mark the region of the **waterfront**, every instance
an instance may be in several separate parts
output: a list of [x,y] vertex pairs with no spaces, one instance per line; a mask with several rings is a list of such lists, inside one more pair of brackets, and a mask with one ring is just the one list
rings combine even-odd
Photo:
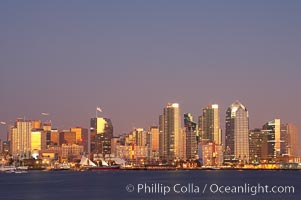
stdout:
[[[180,171],[176,170],[170,171],[131,171],[123,170],[121,171],[100,171],[96,172],[90,171],[81,172],[65,171],[53,171],[49,172],[37,171],[30,171],[25,174],[8,174],[4,173],[0,174],[0,197],[7,200],[18,199],[23,199],[27,200],[38,199],[48,200],[57,199],[71,200],[84,199],[142,199],[209,199],[209,200],[222,199],[300,199],[301,195],[301,171],[273,171],[234,171],[230,170],[224,171],[219,170],[187,171]],[[259,194],[255,195],[247,194],[225,194],[212,193],[208,190],[204,193],[191,190],[192,185],[201,187],[208,184],[235,186],[247,184],[251,185],[255,185],[259,184],[273,186],[294,186],[294,194]],[[183,186],[189,189],[184,193],[177,193],[172,191],[164,195],[157,186],[157,192],[152,187],[156,184],[161,187],[166,186],[171,187],[178,184],[178,191]],[[139,194],[137,192],[137,184],[148,185],[150,190],[152,189],[152,194],[145,190],[141,190]],[[129,184],[134,186],[134,191],[129,193],[126,189]]]

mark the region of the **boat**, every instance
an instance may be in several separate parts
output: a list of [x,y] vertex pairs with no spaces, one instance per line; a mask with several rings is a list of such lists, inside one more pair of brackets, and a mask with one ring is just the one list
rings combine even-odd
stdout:
[[27,173],[28,171],[28,166],[17,166],[19,167],[11,166],[3,166],[3,164],[0,168],[0,172],[10,173],[14,173],[18,174],[23,173]]
[[18,174],[29,173],[26,171],[16,171],[13,173]]
[[79,163],[82,168],[87,169],[91,168],[92,167],[97,167],[97,165],[89,159],[87,157],[83,156],[82,157],[80,163]]
[[28,166],[19,166],[15,168],[18,170],[23,171],[27,171],[28,170]]
[[71,168],[69,164],[69,163],[64,162],[62,163],[55,163],[54,167],[51,169],[55,171],[70,170]]
[[90,168],[90,170],[115,170],[120,169],[120,165],[116,164],[110,165],[105,161],[104,160],[100,160],[101,164],[102,165]]
[[5,173],[15,173],[15,170],[12,169],[10,170],[5,171]]
[[15,174],[19,174],[28,173],[28,170],[17,169],[13,171]]
[[[83,169],[92,170],[113,170],[120,169],[120,165],[115,164],[111,165],[109,165],[106,161],[102,160],[100,160],[102,165],[97,165],[92,161],[86,157],[84,156],[82,156],[80,163],[80,164]],[[99,163],[100,163],[100,162],[97,162]]]
[[7,166],[1,165],[0,170],[0,172],[10,172],[16,170],[16,167],[14,166]]

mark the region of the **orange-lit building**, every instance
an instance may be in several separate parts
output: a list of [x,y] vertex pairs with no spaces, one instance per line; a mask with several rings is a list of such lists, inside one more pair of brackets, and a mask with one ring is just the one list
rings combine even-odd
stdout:
[[76,134],[75,132],[71,132],[66,130],[65,131],[61,131],[59,134],[59,145],[66,144],[70,145],[75,144],[76,144]]
[[159,127],[155,126],[153,126],[150,128],[151,138],[151,158],[154,159],[159,159]]
[[57,129],[53,129],[52,131],[51,129],[50,136],[50,146],[55,146],[59,145],[59,131]]
[[32,129],[41,129],[42,128],[42,124],[41,120],[33,120],[31,121],[32,125]]
[[75,127],[70,129],[70,132],[74,132],[76,136],[75,135],[76,139],[76,144],[81,145],[84,147],[84,151],[87,152],[88,152],[88,129],[80,127]]
[[51,131],[52,127],[52,126],[51,122],[44,122],[43,125],[43,130],[46,131]]
[[76,159],[80,159],[82,154],[83,154],[83,146],[74,144],[69,145],[65,144],[63,144],[61,148],[62,150],[62,159],[65,160],[65,159],[69,161],[74,161]]
[[210,142],[206,144],[203,144],[202,147],[202,155],[203,165],[206,166],[222,166],[223,164],[223,152],[222,145],[220,144],[215,144],[214,142]]

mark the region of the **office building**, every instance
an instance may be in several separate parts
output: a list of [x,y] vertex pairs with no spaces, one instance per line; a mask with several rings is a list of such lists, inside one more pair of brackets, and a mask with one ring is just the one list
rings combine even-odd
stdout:
[[174,161],[174,159],[178,159],[182,156],[181,153],[180,140],[179,142],[180,136],[180,117],[179,104],[177,103],[168,103],[166,107],[164,108],[162,117],[160,117],[160,123],[164,123],[159,127],[163,129],[162,132],[162,144],[161,142],[162,148],[161,146],[162,152],[162,160],[163,160],[170,163]]
[[286,123],[287,138],[287,148],[288,148],[287,152],[289,156],[293,156],[295,157],[299,156],[299,131],[297,126],[293,124],[289,123],[287,125]]
[[102,154],[103,158],[107,154],[111,154],[111,140],[113,137],[113,126],[111,120],[108,118],[102,118],[96,117],[98,118],[91,118],[90,129],[90,150],[92,154]]
[[264,139],[264,134],[263,134],[261,129],[254,129],[249,131],[249,162],[255,164],[259,164],[262,157],[262,151]]
[[281,140],[281,135],[283,135],[283,133],[281,130],[281,123],[280,119],[276,119],[272,120],[263,125],[262,131],[263,131],[265,137],[264,141],[263,150],[263,158],[267,160],[269,161],[267,162],[273,163],[277,161],[277,158],[279,158],[282,156],[281,153],[281,145],[283,149],[284,148],[282,144],[285,141]]
[[225,159],[228,161],[238,161],[244,163],[249,163],[249,117],[247,108],[242,104],[238,101],[236,101],[226,110],[226,127],[225,150]]
[[62,154],[62,159],[70,161],[74,161],[76,159],[80,159],[82,154],[83,154],[83,146],[75,144],[62,144],[61,148]]
[[31,132],[31,152],[34,152],[32,151],[38,150],[38,151],[46,149],[46,132],[44,130],[40,129],[33,129]]
[[184,113],[184,125],[185,143],[186,149],[185,147],[186,153],[185,158],[188,159],[196,159],[197,153],[198,153],[197,146],[197,129],[198,131],[197,123],[193,121],[193,118],[191,114],[190,113],[186,113],[185,115]]
[[218,104],[211,104],[202,110],[202,116],[199,117],[199,128],[200,140],[203,142],[213,142],[216,144],[222,144],[222,138],[220,124],[220,119],[219,108]]
[[32,123],[30,120],[18,119],[17,120],[15,123],[15,125],[11,130],[12,135],[11,142],[11,148],[12,154],[14,157],[21,158],[30,158],[31,156],[31,137]]
[[52,129],[50,132],[50,146],[58,146],[59,144],[59,131],[56,129]]
[[203,145],[201,145],[202,151],[202,158],[203,166],[209,167],[214,166],[222,166],[223,164],[223,149],[221,144],[216,144],[213,142],[211,142],[207,143],[205,141]]
[[89,137],[88,130],[88,129],[80,127],[75,127],[70,129],[70,132],[74,132],[75,134],[76,140],[76,144],[81,145],[84,147],[84,152],[88,153],[88,144],[89,140],[88,135]]
[[71,132],[68,130],[63,130],[59,132],[59,145],[63,145],[64,144],[69,145],[76,144],[76,134],[75,132]]

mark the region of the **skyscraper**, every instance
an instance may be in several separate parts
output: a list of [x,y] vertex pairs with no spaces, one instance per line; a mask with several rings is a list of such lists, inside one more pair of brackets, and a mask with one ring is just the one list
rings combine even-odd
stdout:
[[250,161],[249,160],[249,117],[248,112],[245,106],[238,101],[236,101],[227,109],[226,114],[226,124],[225,153],[225,159],[228,160],[238,160],[246,162]]
[[160,124],[161,132],[162,130],[162,135],[161,137],[162,141],[160,142],[162,146],[162,159],[168,162],[172,162],[175,158],[179,158],[181,155],[179,142],[180,132],[180,121],[179,104],[177,103],[168,103],[166,107],[165,107],[163,111],[163,115],[160,121],[164,124]]
[[31,138],[32,122],[28,120],[21,119],[17,119],[17,120],[15,123],[15,127],[12,128],[12,142],[11,140],[12,155],[16,157],[25,158],[30,158],[31,148]]
[[260,161],[262,157],[262,148],[264,139],[264,135],[261,129],[254,129],[249,131],[249,159],[250,163],[258,164]]
[[152,126],[150,127],[151,139],[151,147],[152,151],[154,151],[158,153],[159,151],[159,128],[156,126]]
[[222,139],[221,132],[220,123],[219,108],[218,104],[211,104],[204,108],[202,112],[202,116],[199,117],[199,122],[200,138],[202,142],[213,142],[216,144],[220,144],[222,143]]
[[156,161],[159,157],[159,128],[156,126],[152,126],[150,127],[151,141],[151,157],[152,159],[156,159]]
[[133,131],[135,131],[135,144],[138,146],[147,146],[147,131],[143,131],[145,130],[142,128],[137,128]]
[[113,136],[113,126],[111,120],[108,118],[102,118],[96,117],[98,118],[91,118],[90,131],[90,139],[91,139],[90,143],[91,153],[96,154],[101,154],[104,156],[108,154],[111,154],[111,140]]
[[165,148],[164,132],[164,120],[163,115],[160,115],[159,118],[159,156],[161,159],[162,161],[163,159],[165,154],[166,154],[165,150],[164,146]]
[[289,123],[287,124],[286,125],[286,129],[288,137],[287,140],[288,155],[293,156],[299,156],[299,131],[297,126],[293,124]]
[[273,120],[272,120],[263,125],[263,130],[262,130],[265,135],[265,143],[263,147],[264,149],[264,158],[270,160],[274,160],[281,155],[281,124],[280,119],[275,119]]
[[197,123],[193,121],[193,118],[191,114],[190,113],[186,113],[185,115],[184,113],[184,122],[186,141],[186,159],[195,159],[197,154]]

